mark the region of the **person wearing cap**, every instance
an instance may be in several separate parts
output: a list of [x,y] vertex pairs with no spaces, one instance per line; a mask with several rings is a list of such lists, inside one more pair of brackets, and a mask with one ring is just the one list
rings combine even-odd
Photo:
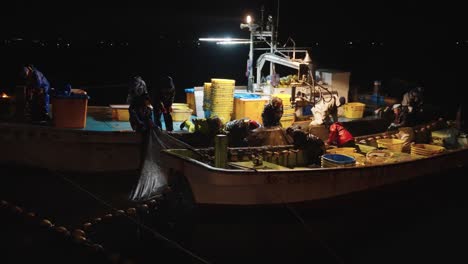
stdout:
[[131,104],[134,99],[140,95],[148,93],[146,84],[142,77],[137,75],[137,76],[132,77],[129,83],[129,86],[127,98],[127,104]]
[[242,147],[247,146],[247,138],[250,133],[254,130],[260,127],[260,125],[257,121],[248,119],[247,117],[243,119],[239,119],[230,121],[225,124],[225,131],[228,132],[229,141],[229,145],[236,147]]
[[407,121],[408,113],[408,107],[401,104],[394,104],[392,108],[394,113],[394,119],[393,121],[388,128],[388,130],[392,130],[397,129],[400,127],[403,127],[408,126],[408,119]]
[[168,76],[163,76],[165,77],[160,78],[157,89],[155,92],[153,101],[154,103],[154,116],[155,124],[162,129],[161,116],[162,115],[164,119],[165,126],[167,131],[173,131],[173,120],[171,115],[172,109],[172,105],[174,101],[175,95],[175,88],[172,77]]
[[50,119],[48,114],[49,112],[49,105],[50,95],[49,97],[50,84],[49,82],[42,72],[41,72],[34,66],[29,64],[24,66],[22,71],[23,77],[25,81],[26,91],[26,101],[32,121],[47,121]]

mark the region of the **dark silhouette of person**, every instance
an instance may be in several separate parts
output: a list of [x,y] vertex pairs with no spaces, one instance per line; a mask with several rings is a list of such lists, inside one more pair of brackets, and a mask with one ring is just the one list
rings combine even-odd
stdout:
[[175,95],[175,88],[173,80],[170,76],[165,76],[160,78],[159,82],[156,88],[154,95],[154,109],[153,107],[155,124],[162,129],[161,116],[162,115],[164,119],[165,127],[167,131],[173,131],[173,122],[171,114],[172,110],[172,105],[174,101]]
[[262,113],[262,120],[264,127],[268,127],[279,126],[281,125],[280,120],[282,118],[283,112],[283,106],[282,99],[281,99],[277,97],[273,97],[268,104],[266,104]]
[[29,111],[30,116],[32,121],[47,121],[50,119],[48,114],[49,112],[49,107],[50,95],[49,97],[50,84],[49,82],[42,72],[41,72],[34,66],[29,64],[23,67],[23,77],[25,81],[26,91],[26,105]]
[[152,113],[150,97],[147,93],[134,97],[129,107],[129,114],[130,118],[129,119],[132,129],[137,132],[147,133],[150,129],[154,127],[154,124],[152,120]]
[[134,98],[148,93],[147,87],[145,82],[142,78],[142,77],[137,75],[137,76],[132,77],[129,83],[129,86],[127,100],[127,104],[131,104]]
[[240,147],[247,147],[247,137],[251,132],[253,130],[260,127],[260,125],[257,121],[244,118],[246,119],[239,119],[230,121],[225,124],[225,131],[228,132],[229,142],[229,146]]
[[287,134],[292,137],[294,146],[294,148],[304,150],[306,158],[308,164],[312,164],[319,165],[321,164],[321,158],[320,160],[321,155],[325,154],[326,150],[324,141],[318,137],[312,134],[302,130],[301,127],[290,127],[286,129]]

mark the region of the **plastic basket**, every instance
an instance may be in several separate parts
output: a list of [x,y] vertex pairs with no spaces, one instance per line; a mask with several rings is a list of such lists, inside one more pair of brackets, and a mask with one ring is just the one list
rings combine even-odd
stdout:
[[356,102],[351,102],[353,103],[348,103],[343,106],[344,110],[344,116],[347,118],[362,118],[363,116],[364,111],[365,107],[365,104]]
[[172,106],[173,109],[184,110],[190,109],[188,104],[184,103],[173,103]]
[[378,147],[385,148],[391,151],[397,152],[401,152],[403,147],[403,145],[405,142],[405,141],[398,139],[378,139],[377,141]]
[[173,111],[171,113],[172,119],[173,117],[173,121],[178,122],[184,121],[190,119],[193,111],[192,109],[174,109],[173,107]]
[[339,165],[351,164],[355,163],[356,160],[352,157],[347,155],[339,154],[324,154],[323,156],[322,154],[322,159],[325,161]]
[[356,152],[356,149],[353,147],[343,147],[339,148],[335,148],[329,149],[328,148],[327,153],[334,154],[346,154],[344,155],[352,154]]
[[86,124],[86,120],[88,100],[88,96],[82,97],[76,97],[52,97],[53,113],[53,119],[55,127],[64,128],[85,128]]
[[128,111],[129,105],[110,105],[112,112],[112,119],[116,121],[129,121],[129,109]]
[[445,151],[446,150],[444,147],[436,145],[426,144],[412,144],[411,147],[411,154],[413,155],[430,156],[438,154]]

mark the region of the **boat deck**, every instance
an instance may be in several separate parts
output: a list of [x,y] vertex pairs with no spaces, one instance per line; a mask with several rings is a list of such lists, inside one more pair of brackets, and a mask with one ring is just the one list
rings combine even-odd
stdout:
[[[89,107],[86,118],[86,126],[83,128],[77,128],[76,130],[90,131],[113,132],[124,132],[133,131],[130,125],[130,121],[121,121],[113,120],[110,112],[110,108],[106,107]],[[176,131],[180,131],[179,127],[180,127],[181,122],[173,122],[174,130]],[[163,119],[161,119],[162,125],[165,131],[165,127]],[[192,116],[192,118],[196,118],[196,116]]]
[[[112,116],[108,107],[90,107],[87,114],[86,121],[86,127],[80,130],[95,131],[132,131],[129,121],[116,121],[112,119]],[[361,118],[352,118],[340,117],[337,119],[341,122],[349,125],[351,129],[356,128],[363,128],[362,124],[368,124],[365,126],[367,128],[365,132],[369,133],[368,128],[372,130],[371,123],[375,123],[379,120],[380,119],[374,116],[368,116]],[[174,122],[174,132],[180,131],[179,125],[180,127],[181,122]],[[298,124],[308,125],[311,121],[309,120],[295,122]],[[379,131],[381,131],[382,124],[378,121],[379,125]],[[164,122],[162,119],[161,122],[165,130]],[[192,120],[198,116],[192,115]],[[385,122],[384,127],[388,126]]]

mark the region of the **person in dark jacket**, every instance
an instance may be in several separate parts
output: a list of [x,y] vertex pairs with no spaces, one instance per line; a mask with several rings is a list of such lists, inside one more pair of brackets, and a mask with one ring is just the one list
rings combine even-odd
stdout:
[[273,97],[267,105],[266,104],[262,113],[262,120],[264,127],[268,127],[279,126],[281,125],[280,120],[282,118],[283,112],[283,106],[282,99],[281,99],[277,97]]
[[129,87],[127,99],[127,104],[131,104],[134,98],[135,98],[144,94],[148,93],[146,84],[144,80],[143,80],[141,76],[135,76],[130,80],[129,85]]
[[129,119],[132,129],[137,132],[146,133],[150,131],[150,129],[154,127],[154,124],[151,117],[152,113],[151,104],[149,95],[146,93],[139,96],[135,97],[129,107],[129,114],[130,118]]
[[394,113],[394,119],[392,123],[390,125],[387,130],[395,130],[401,127],[411,126],[411,123],[409,119],[408,120],[409,114],[409,110],[407,106],[404,106],[400,104],[394,104],[392,108]]
[[286,129],[287,134],[292,137],[294,146],[294,148],[304,150],[305,155],[308,163],[309,164],[321,165],[321,161],[320,157],[326,152],[325,144],[322,139],[312,134],[302,130],[301,127],[290,127]]
[[228,133],[229,141],[229,146],[240,147],[247,147],[247,137],[251,131],[260,127],[260,124],[256,121],[245,118],[243,119],[239,119],[230,121],[225,124],[225,129]]
[[23,76],[25,81],[26,91],[26,105],[29,111],[32,121],[47,121],[50,119],[48,114],[49,112],[49,102],[50,98],[49,96],[50,84],[49,82],[42,72],[32,65],[27,65],[23,67]]
[[161,78],[156,91],[154,95],[154,110],[153,108],[154,114],[155,124],[162,129],[161,116],[163,114],[165,126],[167,131],[173,131],[173,122],[171,114],[172,110],[172,105],[174,101],[175,95],[175,88],[173,80],[170,76],[166,76]]

